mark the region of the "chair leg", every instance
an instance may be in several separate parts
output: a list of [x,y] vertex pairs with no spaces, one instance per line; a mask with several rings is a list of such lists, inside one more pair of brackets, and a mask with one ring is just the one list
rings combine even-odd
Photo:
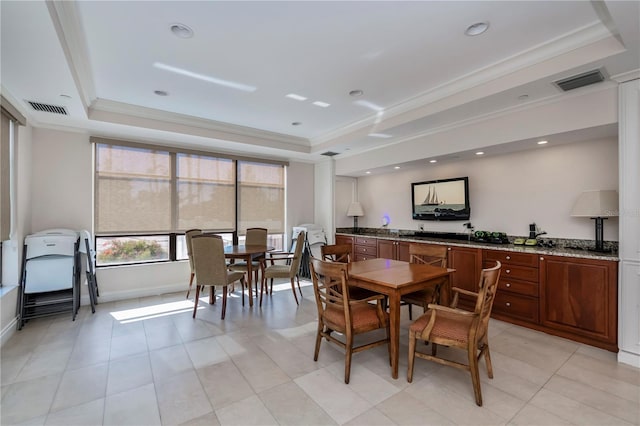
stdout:
[[432,343],[432,356],[436,356],[437,352],[437,345],[436,343]]
[[263,294],[265,289],[266,283],[266,279],[263,273],[261,280],[260,297],[259,305],[260,307],[262,306]]
[[269,294],[273,295],[273,281],[274,281],[272,277],[270,280],[270,289]]
[[469,347],[468,352],[469,368],[471,376],[474,392],[476,403],[478,406],[482,406],[482,398],[481,394],[479,373],[478,364],[478,359],[476,355],[477,351],[475,347]]
[[413,304],[409,303],[408,304],[409,320],[412,320],[412,305]]
[[245,282],[244,275],[243,275],[240,281],[241,281],[241,289],[242,305],[244,308],[245,304],[244,296],[245,288]]
[[493,377],[492,363],[491,361],[490,352],[488,344],[485,344],[483,351],[484,356],[487,370],[488,377],[492,379]]
[[410,330],[409,335],[408,359],[407,381],[410,383],[412,382],[415,357],[416,337],[415,332]]
[[297,305],[299,305],[298,299],[297,296],[295,289],[294,279],[292,276],[291,280],[291,284],[294,297]]
[[223,289],[223,295],[222,310],[221,319],[224,320],[225,318],[226,311],[227,297],[227,286],[224,286]]
[[195,318],[198,304],[199,301],[200,291],[201,286],[197,285],[196,286],[196,292],[194,304],[194,309],[193,313],[192,318]]
[[350,373],[351,363],[353,348],[353,337],[350,332],[346,336],[345,359],[345,384],[349,384],[350,378]]
[[300,284],[299,279],[299,277],[296,273],[296,278],[299,291],[301,298],[303,298],[303,294],[302,293]]
[[316,338],[315,348],[314,355],[314,361],[318,361],[319,352],[321,344],[322,338],[322,331],[324,328],[322,321],[318,321],[317,333]]
[[195,274],[194,272],[191,272],[189,284],[188,290],[186,295],[186,299],[190,298],[189,297],[193,282]]

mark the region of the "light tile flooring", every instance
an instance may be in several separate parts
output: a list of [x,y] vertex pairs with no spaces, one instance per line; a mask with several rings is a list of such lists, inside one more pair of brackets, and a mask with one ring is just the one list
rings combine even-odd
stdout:
[[615,354],[494,320],[489,327],[495,379],[488,379],[482,363],[483,408],[475,405],[470,378],[465,372],[417,359],[413,384],[406,382],[408,317],[404,307],[399,380],[392,380],[384,346],[354,355],[350,385],[343,383],[344,356],[335,346],[323,341],[318,362],[313,361],[316,309],[310,284],[306,283],[301,304],[297,308],[287,283],[264,302],[263,308],[242,306],[238,297],[229,299],[225,322],[220,319],[220,302],[212,306],[201,302],[196,321],[191,318],[192,300],[186,301],[184,292],[110,303],[101,303],[94,314],[85,306],[74,323],[68,315],[32,320],[2,347],[1,372],[1,424],[58,425],[152,425],[156,424],[225,425],[394,425],[483,425],[487,424],[540,425],[604,425],[640,423],[640,370],[616,362]]

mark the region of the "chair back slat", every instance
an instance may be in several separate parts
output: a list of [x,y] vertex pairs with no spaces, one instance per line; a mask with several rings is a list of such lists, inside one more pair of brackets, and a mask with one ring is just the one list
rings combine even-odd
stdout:
[[491,312],[496,293],[501,270],[501,263],[496,260],[496,265],[491,268],[483,269],[480,277],[478,296],[475,308],[475,313],[478,314],[478,328],[475,335],[480,339],[484,337],[487,331]]
[[410,244],[409,248],[410,262],[413,263],[418,263],[427,264],[440,267],[446,267],[447,263],[447,255],[448,251],[446,246],[438,246],[422,244]]
[[351,244],[336,244],[334,245],[325,245],[321,246],[321,250],[322,260],[343,263],[350,263],[351,259]]
[[314,258],[311,258],[311,273],[319,316],[323,315],[325,310],[332,308],[345,311],[345,324],[351,324],[350,316],[349,303],[347,287],[347,264],[334,262],[329,262]]
[[301,231],[297,237],[296,244],[294,252],[294,258],[291,264],[291,270],[294,276],[300,270],[300,266],[305,239],[305,232]]
[[187,250],[188,257],[190,265],[191,272],[195,272],[194,264],[193,259],[192,238],[197,235],[201,235],[203,231],[200,229],[190,229],[185,232],[185,243]]

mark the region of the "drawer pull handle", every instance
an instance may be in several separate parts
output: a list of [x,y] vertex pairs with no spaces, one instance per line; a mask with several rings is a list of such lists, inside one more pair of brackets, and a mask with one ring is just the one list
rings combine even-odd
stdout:
[[511,272],[508,268],[506,271],[507,275],[508,274]]
[[506,287],[511,287],[511,283],[506,283]]
[[511,304],[510,302],[506,302],[505,304],[508,308],[509,306],[510,308]]
[[506,260],[510,260],[511,259],[510,256],[507,255],[506,258]]

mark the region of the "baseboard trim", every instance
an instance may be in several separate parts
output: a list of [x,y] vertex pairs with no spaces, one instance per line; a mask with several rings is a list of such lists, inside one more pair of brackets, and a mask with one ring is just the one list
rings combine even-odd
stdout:
[[[110,302],[142,297],[156,296],[168,293],[183,291],[186,293],[188,286],[184,283],[180,283],[159,287],[135,289],[111,292],[105,292],[101,289],[97,304],[104,302]],[[81,305],[86,306],[90,305],[89,294],[83,294],[81,298]]]
[[621,349],[618,353],[618,362],[621,363],[627,364],[633,366],[637,368],[640,368],[640,354],[630,353],[632,352],[627,352]]
[[15,317],[2,329],[0,339],[0,348],[11,338],[16,331],[17,327],[17,317]]

